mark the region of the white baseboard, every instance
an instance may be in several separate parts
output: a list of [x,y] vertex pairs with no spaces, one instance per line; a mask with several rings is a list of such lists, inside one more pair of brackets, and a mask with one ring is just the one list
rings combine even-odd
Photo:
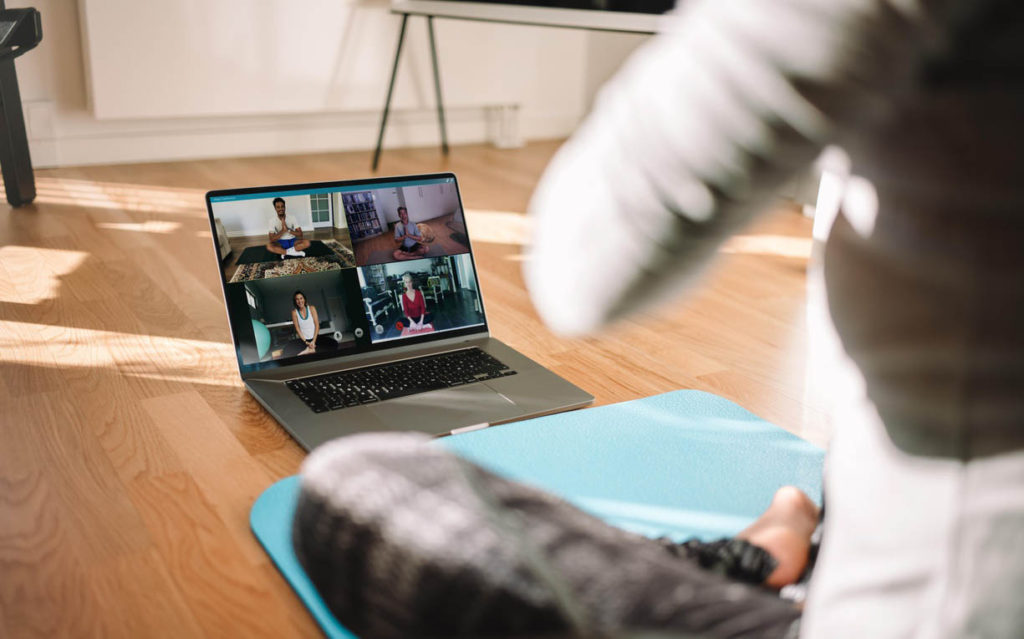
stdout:
[[[34,165],[39,168],[87,165],[167,161],[211,158],[293,154],[374,149],[381,119],[379,112],[345,112],[301,115],[176,120],[106,122],[95,126],[58,127],[54,138],[30,138],[30,149]],[[436,111],[431,109],[391,111],[383,148],[440,145],[440,136]],[[488,106],[449,108],[445,110],[449,142],[453,144],[484,143],[493,135],[493,126],[488,128]],[[547,139],[567,136],[577,124],[578,116],[574,114],[520,114],[520,130],[524,139]]]

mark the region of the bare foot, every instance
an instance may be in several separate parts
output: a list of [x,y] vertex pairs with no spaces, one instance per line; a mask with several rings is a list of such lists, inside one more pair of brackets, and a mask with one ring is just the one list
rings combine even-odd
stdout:
[[784,486],[776,492],[769,507],[756,521],[736,536],[766,550],[779,564],[764,583],[770,587],[779,588],[796,582],[806,568],[810,547],[810,538],[818,523],[818,508],[808,496],[794,486]]

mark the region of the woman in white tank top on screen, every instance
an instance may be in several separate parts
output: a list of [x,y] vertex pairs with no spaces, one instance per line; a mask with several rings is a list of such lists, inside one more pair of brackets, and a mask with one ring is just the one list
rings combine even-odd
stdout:
[[296,291],[293,295],[293,306],[292,317],[297,335],[305,344],[307,348],[299,355],[312,353],[316,351],[316,341],[318,333],[319,321],[318,314],[315,306],[307,304],[305,294],[301,291]]

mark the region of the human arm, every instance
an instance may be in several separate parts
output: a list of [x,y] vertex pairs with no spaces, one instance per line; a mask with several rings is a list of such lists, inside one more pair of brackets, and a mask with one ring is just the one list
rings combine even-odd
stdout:
[[292,312],[292,316],[293,324],[296,334],[301,341],[306,342],[302,335],[299,323],[298,315],[297,310],[293,309]]
[[315,351],[317,340],[319,334],[320,324],[317,310],[315,306],[311,305],[308,307],[313,320],[313,325],[314,335],[306,343],[308,348]]
[[416,294],[417,310],[419,313],[418,319],[413,320],[416,330],[422,329],[424,324],[426,313],[426,308],[425,299],[420,289],[416,289]]
[[[780,184],[813,161],[822,147],[884,115],[912,84],[923,53],[931,47],[954,2],[948,0],[696,0],[685,3],[672,28],[643,47],[601,93],[592,114],[550,164],[530,204],[535,232],[525,274],[536,309],[554,329],[571,334],[586,333],[686,288],[728,236],[744,226],[774,197]],[[588,229],[587,251],[573,250],[564,240],[582,228]]]
[[422,242],[422,236],[415,224],[409,223],[411,224],[405,225],[404,231],[398,239],[399,241],[403,241],[406,239],[412,240],[414,242]]
[[400,294],[401,303],[402,311],[403,315],[408,318],[412,321],[413,320],[410,309],[410,302],[404,289]]

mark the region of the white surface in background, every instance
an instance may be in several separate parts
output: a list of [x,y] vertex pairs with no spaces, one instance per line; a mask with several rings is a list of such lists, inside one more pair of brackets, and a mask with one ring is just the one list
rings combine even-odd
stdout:
[[[22,98],[27,107],[31,156],[36,167],[61,166],[372,149],[375,144],[401,18],[390,14],[388,0],[314,0],[286,5],[303,16],[314,33],[329,32],[331,77],[321,77],[320,89],[308,70],[299,77],[310,93],[285,100],[278,85],[262,80],[246,88],[247,101],[234,94],[219,98],[206,94],[199,80],[215,78],[226,86],[252,71],[253,60],[245,56],[198,56],[236,39],[304,57],[305,37],[298,39],[301,51],[240,28],[238,19],[223,20],[217,26],[224,36],[216,42],[203,40],[177,28],[187,7],[193,23],[208,23],[226,7],[242,5],[232,0],[166,3],[101,0],[9,0],[8,6],[34,6],[41,12],[45,37],[39,47],[16,61]],[[487,142],[489,107],[518,103],[522,138],[529,140],[565,137],[576,127],[586,104],[588,40],[597,34],[576,30],[440,19],[435,24],[450,143],[454,144]],[[384,148],[438,145],[439,136],[425,18],[410,17]],[[245,2],[249,23],[269,24],[284,2]],[[89,86],[102,59],[113,66],[108,72],[114,84]],[[259,60],[274,59],[268,67],[258,70],[271,78],[280,76],[280,65],[289,63],[261,53]],[[164,66],[181,65],[182,48],[190,60],[202,60],[186,70],[195,77]],[[109,30],[120,35],[97,45],[98,34]],[[322,6],[338,20],[332,26],[316,8]],[[90,54],[93,45],[107,51],[105,58]],[[92,97],[104,111],[99,118],[93,111]],[[275,103],[285,102],[286,111],[272,111]],[[316,50],[328,44],[309,43]]]
[[392,0],[391,6],[393,12],[494,21],[503,21],[550,26],[630,32],[651,33],[658,31],[662,16],[650,14],[542,7],[472,2],[460,2],[425,0]]
[[[93,110],[97,118],[153,118],[312,113],[352,110],[381,110],[393,62],[400,21],[380,0],[308,0],[298,3],[287,0],[181,0],[172,3],[124,2],[117,0],[80,0],[80,18]],[[579,32],[441,19],[435,25],[445,101],[453,106],[523,103],[552,109],[565,104],[577,111],[582,107],[584,34]],[[434,87],[424,18],[409,19],[393,107],[397,109],[434,107]],[[537,77],[539,69],[556,79],[553,84]]]

